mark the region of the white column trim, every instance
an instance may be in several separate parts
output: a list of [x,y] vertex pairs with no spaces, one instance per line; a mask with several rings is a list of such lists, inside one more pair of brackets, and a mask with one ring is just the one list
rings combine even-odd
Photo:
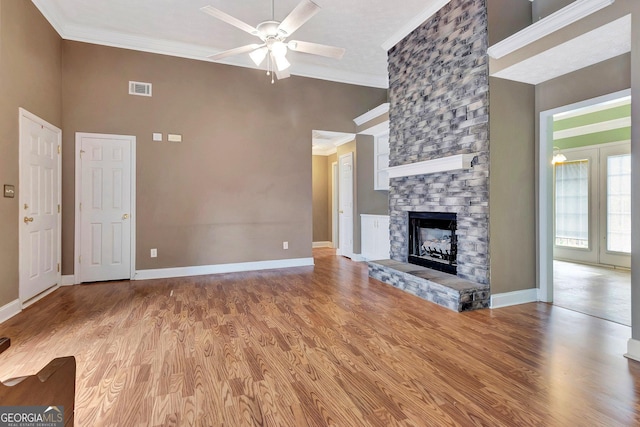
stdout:
[[22,306],[19,299],[17,299],[1,307],[0,308],[0,324],[11,318],[22,311]]
[[624,356],[630,359],[640,362],[640,340],[636,340],[632,338],[631,337],[628,341],[627,346],[627,353],[624,354]]
[[491,309],[506,307],[516,305],[534,302],[538,302],[538,289],[536,288],[491,295],[491,301],[490,305]]

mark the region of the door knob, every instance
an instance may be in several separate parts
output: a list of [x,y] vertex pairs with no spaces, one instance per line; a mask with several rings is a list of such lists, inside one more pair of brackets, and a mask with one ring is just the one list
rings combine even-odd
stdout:
[[124,215],[123,213],[122,219],[125,220],[129,218],[129,215],[125,213]]
[[24,222],[27,224],[34,221],[34,218],[32,217],[26,217],[25,215],[24,220]]

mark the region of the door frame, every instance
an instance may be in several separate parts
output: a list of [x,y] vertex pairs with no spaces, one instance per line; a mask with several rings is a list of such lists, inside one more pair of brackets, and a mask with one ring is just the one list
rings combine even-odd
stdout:
[[332,185],[331,189],[332,193],[332,213],[331,211],[332,219],[332,248],[338,248],[339,236],[338,231],[339,223],[338,225],[339,217],[338,213],[339,209],[339,202],[338,179],[338,161],[331,163],[332,169],[332,179],[331,183]]
[[[338,237],[339,245],[338,243],[337,255],[344,256],[353,259],[354,255],[353,246],[354,224],[354,202],[355,196],[353,188],[355,182],[354,163],[355,161],[353,152],[349,152],[338,156],[338,194],[339,192],[338,201],[338,221],[340,227],[340,201],[342,197],[342,193],[344,190],[342,187],[342,170],[340,161],[344,158],[349,158],[351,161],[351,168],[350,172],[351,176],[351,184],[352,188],[351,193],[351,247],[349,252],[345,252],[345,248],[340,238]],[[342,232],[339,227],[338,236],[342,235]]]
[[81,221],[82,217],[80,209],[80,203],[82,191],[82,178],[80,157],[81,153],[81,142],[83,137],[101,138],[108,139],[118,139],[129,142],[131,151],[130,180],[131,201],[130,216],[131,223],[130,248],[130,280],[135,279],[136,269],[135,263],[136,255],[136,183],[137,179],[136,174],[136,137],[131,135],[103,134],[83,132],[76,132],[75,141],[75,200],[74,204],[75,216],[74,262],[74,283],[79,284],[83,282],[80,276],[80,271],[79,254],[81,254],[82,241],[81,236]]
[[552,123],[553,115],[572,110],[582,108],[631,95],[631,88],[620,91],[548,110],[539,112],[539,140],[536,159],[537,165],[537,243],[536,253],[538,301],[553,303],[553,174],[553,170],[551,162],[553,151]]
[[[58,182],[57,189],[57,197],[61,208],[62,202],[61,196],[62,178],[62,155],[61,151],[62,143],[62,130],[25,109],[20,107],[18,116],[19,128],[19,162],[18,185],[18,201],[21,206],[24,202],[22,198],[23,191],[22,187],[23,183],[21,179],[25,152],[23,146],[25,142],[22,137],[24,128],[23,118],[31,120],[53,131],[57,136],[57,143],[59,152],[57,165],[58,169],[57,178]],[[61,219],[62,215],[60,210],[57,220],[57,262],[60,268],[57,274],[57,284],[39,294],[27,299],[23,299],[23,286],[21,278],[22,265],[25,258],[23,255],[24,248],[22,242],[26,230],[22,226],[21,216],[18,214],[19,246],[18,257],[19,275],[18,279],[19,285],[19,300],[23,308],[37,301],[57,289],[61,284],[62,275],[61,270],[61,255],[62,251],[61,238]],[[25,305],[25,301],[30,301],[26,304]]]

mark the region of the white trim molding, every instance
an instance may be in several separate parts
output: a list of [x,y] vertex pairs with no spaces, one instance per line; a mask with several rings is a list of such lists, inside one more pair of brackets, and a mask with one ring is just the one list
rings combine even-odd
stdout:
[[312,242],[312,248],[332,248],[333,246],[332,242],[328,241],[319,241],[317,242]]
[[449,3],[451,0],[433,0],[430,5],[421,12],[416,15],[409,21],[399,29],[395,33],[382,43],[381,47],[386,51],[390,49],[421,25],[428,19]]
[[[206,46],[132,34],[127,34],[111,30],[99,29],[85,25],[72,23],[64,16],[57,13],[57,8],[48,0],[32,0],[35,5],[63,39],[126,49],[217,63],[256,69],[255,65],[247,58],[226,58],[220,61],[211,61],[208,57],[221,51]],[[343,70],[339,70],[331,67],[309,64],[297,64],[292,71],[292,75],[314,78],[338,82],[387,89],[388,85],[388,76]]]
[[2,323],[16,315],[22,311],[22,306],[19,299],[17,299],[1,307],[0,308],[0,323]]
[[491,296],[491,300],[490,307],[493,309],[528,303],[534,302],[538,302],[538,289],[536,288],[529,289],[492,295]]
[[61,282],[60,286],[68,286],[75,285],[75,275],[71,274],[73,275],[62,275],[61,278]]
[[137,270],[133,280],[138,280],[159,279],[181,277],[215,274],[275,269],[297,267],[314,266],[314,262],[313,258],[296,258],[290,259],[249,262],[223,264],[196,266],[155,269]]
[[463,169],[470,169],[472,166],[472,161],[478,154],[460,154],[451,156],[414,163],[410,164],[391,167],[387,169],[390,178],[406,177],[408,176],[419,175]]
[[390,103],[384,103],[376,107],[361,115],[353,119],[354,123],[358,126],[360,126],[367,122],[376,118],[384,114],[389,112]]
[[630,359],[640,362],[640,340],[636,340],[632,338],[631,337],[628,341],[627,346],[627,353],[624,354],[624,356]]
[[498,59],[503,57],[550,34],[571,24],[614,3],[615,0],[577,0],[567,6],[525,28],[502,41],[493,45],[488,49],[488,53],[491,58]]
[[579,136],[595,133],[631,127],[631,116],[597,123],[596,123],[553,132],[553,139],[555,140]]

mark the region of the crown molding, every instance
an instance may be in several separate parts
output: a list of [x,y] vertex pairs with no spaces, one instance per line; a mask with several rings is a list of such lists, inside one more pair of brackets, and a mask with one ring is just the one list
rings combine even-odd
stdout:
[[356,135],[352,133],[348,133],[343,136],[332,139],[332,142],[335,148],[345,144],[355,140],[356,136]]
[[502,41],[493,45],[488,49],[488,53],[491,58],[498,59],[503,57],[550,34],[573,23],[614,3],[615,0],[577,0],[567,6],[525,28]]
[[384,41],[381,46],[386,52],[412,32],[442,8],[450,2],[450,0],[432,0],[431,4],[421,12],[416,15],[408,22],[399,29],[385,41]]
[[312,155],[321,156],[329,156],[333,154],[337,153],[337,147],[333,146],[331,147],[313,147],[312,150]]
[[388,112],[390,107],[390,103],[384,103],[380,105],[357,117],[353,120],[357,126],[360,126],[367,122],[376,118]]
[[32,2],[45,18],[58,33],[64,39],[65,28],[64,24],[65,18],[58,13],[58,9],[54,6],[51,6],[55,3],[48,0],[31,0]]
[[[257,69],[250,61],[245,62],[240,58],[230,58],[220,61],[211,61],[208,57],[219,52],[210,47],[187,43],[98,29],[80,25],[71,25],[65,24],[65,18],[59,15],[54,7],[51,7],[52,2],[44,0],[31,0],[63,39],[145,52],[242,67],[246,68]],[[388,76],[379,76],[333,69],[320,66],[301,64],[295,64],[291,68],[291,75],[299,76],[355,85],[385,89],[389,87]]]

